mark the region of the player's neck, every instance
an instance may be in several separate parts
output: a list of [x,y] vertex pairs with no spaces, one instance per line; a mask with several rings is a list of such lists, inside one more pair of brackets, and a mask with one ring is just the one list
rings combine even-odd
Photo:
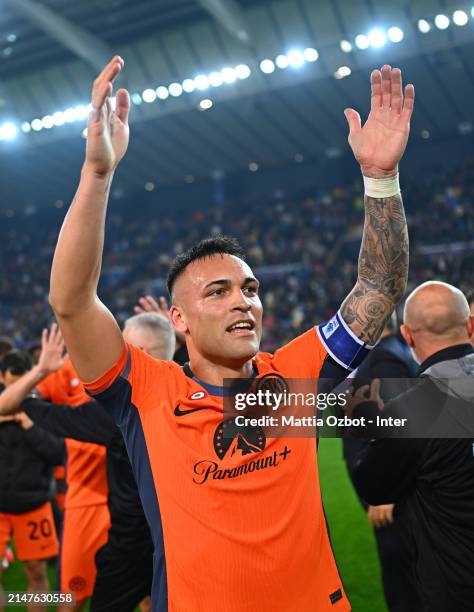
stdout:
[[246,379],[251,377],[253,372],[252,359],[240,365],[234,366],[230,364],[226,365],[214,363],[202,357],[192,357],[189,364],[192,372],[195,377],[204,382],[211,385],[222,386],[225,379],[239,378]]

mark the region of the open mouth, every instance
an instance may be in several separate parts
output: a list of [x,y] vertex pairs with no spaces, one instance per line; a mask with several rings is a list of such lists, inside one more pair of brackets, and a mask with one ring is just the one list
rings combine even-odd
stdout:
[[243,321],[238,321],[229,326],[226,331],[234,335],[248,335],[252,334],[255,326],[253,322],[249,320],[241,320]]

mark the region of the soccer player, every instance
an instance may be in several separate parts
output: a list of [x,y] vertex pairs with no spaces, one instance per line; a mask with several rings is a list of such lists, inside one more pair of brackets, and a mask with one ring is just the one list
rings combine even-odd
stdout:
[[[97,574],[90,606],[91,612],[133,612],[139,603],[142,612],[148,609],[152,583],[153,547],[150,531],[144,515],[136,484],[124,444],[123,438],[115,424],[111,414],[99,403],[90,401],[80,406],[55,405],[33,397],[26,399],[40,378],[51,369],[51,364],[60,364],[62,347],[50,341],[44,334],[38,368],[0,395],[0,416],[14,413],[21,408],[41,428],[62,437],[103,445],[107,448],[106,462],[109,491],[108,501],[111,523],[107,542],[95,556]],[[146,353],[157,359],[172,359],[175,348],[175,334],[167,317],[155,312],[144,312],[128,319],[125,324],[124,337],[126,341],[139,347]]]
[[[13,535],[17,557],[22,561],[27,580],[27,591],[33,593],[46,593],[49,589],[46,560],[58,554],[58,543],[51,505],[51,484],[54,466],[62,462],[65,450],[64,441],[36,426],[24,412],[11,417],[0,417],[0,559],[3,558],[6,548]],[[27,373],[32,364],[28,354],[14,349],[4,356],[1,363],[1,369],[6,389]],[[30,612],[46,609],[43,605],[32,604],[27,607]],[[0,583],[2,570],[0,565]]]
[[224,378],[257,378],[273,373],[295,378],[315,378],[332,370],[344,375],[358,365],[378,339],[388,317],[405,291],[408,263],[408,237],[398,181],[398,164],[406,146],[414,100],[414,86],[408,85],[403,96],[401,70],[386,66],[372,73],[372,108],[364,127],[356,110],[345,110],[350,129],[349,141],[365,178],[366,217],[357,283],[332,321],[309,330],[274,354],[258,353],[263,323],[258,283],[235,241],[221,236],[205,240],[176,259],[167,280],[172,300],[170,317],[176,331],[185,334],[190,363],[183,368],[170,361],[157,361],[125,342],[116,321],[97,296],[103,246],[107,201],[114,173],[128,146],[129,94],[123,89],[117,91],[115,112],[110,105],[113,83],[125,64],[116,56],[98,77],[93,86],[86,155],[79,186],[60,233],[52,267],[50,301],[62,329],[73,362],[89,391],[112,412],[125,440],[155,546],[154,582],[152,592],[153,610],[241,612],[245,610],[300,612],[350,609],[333,556],[324,518],[318,476],[315,440],[267,438],[263,429],[255,428],[248,444],[240,446],[224,435],[222,402]]
[[[61,592],[74,592],[76,600],[73,610],[78,612],[84,608],[93,591],[96,575],[95,556],[97,552],[107,541],[110,520],[107,502],[107,480],[105,462],[106,449],[99,445],[66,438],[66,472],[67,490],[65,499],[58,568],[58,582]],[[37,390],[41,398],[60,405],[78,406],[90,401],[68,356],[67,355],[60,369],[52,373],[37,385]],[[50,334],[56,335],[58,331],[53,324]],[[67,606],[67,612],[71,612],[71,606]]]

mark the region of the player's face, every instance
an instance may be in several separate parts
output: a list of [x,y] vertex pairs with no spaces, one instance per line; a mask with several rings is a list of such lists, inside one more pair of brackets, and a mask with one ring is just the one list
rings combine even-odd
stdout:
[[258,352],[262,330],[262,306],[258,293],[258,283],[248,265],[237,257],[229,255],[215,255],[191,263],[176,283],[176,300],[178,315],[174,314],[173,320],[178,322],[177,330],[186,334],[188,350],[192,360],[200,356],[220,364],[232,367],[241,365],[250,359]]

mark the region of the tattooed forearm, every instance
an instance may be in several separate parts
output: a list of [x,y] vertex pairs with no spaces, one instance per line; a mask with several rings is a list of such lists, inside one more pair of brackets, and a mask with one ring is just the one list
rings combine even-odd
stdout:
[[408,235],[401,194],[386,198],[376,198],[365,196],[365,205],[366,215],[361,250],[359,256],[358,278],[355,286],[342,305],[341,314],[353,332],[367,344],[372,345],[377,342],[386,323],[397,303],[405,293],[408,271]]

